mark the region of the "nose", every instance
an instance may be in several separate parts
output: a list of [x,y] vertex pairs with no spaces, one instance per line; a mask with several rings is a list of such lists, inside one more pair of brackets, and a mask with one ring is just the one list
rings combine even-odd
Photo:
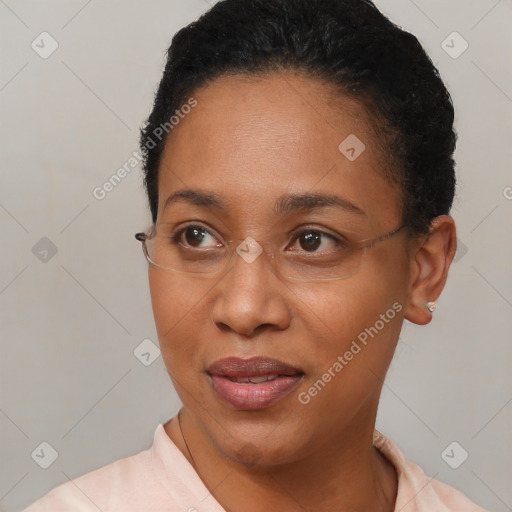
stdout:
[[283,330],[288,327],[291,319],[288,301],[286,299],[289,292],[282,280],[273,272],[270,258],[264,251],[255,260],[245,259],[234,251],[230,268],[215,288],[217,293],[212,310],[212,319],[219,329],[231,330],[241,335],[248,336],[254,335],[257,330],[262,330],[265,326],[270,329]]

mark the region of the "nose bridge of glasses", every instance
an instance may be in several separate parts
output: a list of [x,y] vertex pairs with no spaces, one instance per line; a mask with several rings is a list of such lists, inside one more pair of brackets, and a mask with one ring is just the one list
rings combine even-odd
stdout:
[[251,265],[257,267],[261,266],[262,262],[270,263],[273,268],[275,259],[275,248],[271,242],[265,241],[257,240],[250,236],[248,236],[242,240],[231,240],[230,243],[231,254],[230,255],[231,265]]
[[251,236],[246,236],[244,239],[234,242],[233,249],[242,259],[248,263],[256,260],[261,255],[265,253],[270,256],[273,254],[274,250],[271,242],[259,239],[257,240]]

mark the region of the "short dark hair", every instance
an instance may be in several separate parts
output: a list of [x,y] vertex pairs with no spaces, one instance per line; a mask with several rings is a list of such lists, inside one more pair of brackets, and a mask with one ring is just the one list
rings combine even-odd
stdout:
[[140,145],[143,157],[144,180],[153,221],[156,222],[158,205],[158,170],[167,135],[155,139],[155,130],[165,124],[196,89],[225,74],[264,75],[272,71],[298,71],[326,83],[336,91],[359,101],[368,114],[385,167],[385,176],[398,186],[403,220],[415,233],[426,233],[433,219],[439,215],[449,214],[455,191],[454,153],[457,135],[453,127],[454,113],[451,97],[436,68],[415,36],[403,30],[380,12],[370,0],[221,0],[198,19],[176,33],[168,50],[165,69],[156,94],[153,109],[141,132]]

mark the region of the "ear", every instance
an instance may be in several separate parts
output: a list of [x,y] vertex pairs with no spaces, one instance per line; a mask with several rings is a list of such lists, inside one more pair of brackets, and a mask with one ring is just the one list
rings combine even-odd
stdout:
[[421,325],[428,324],[432,319],[432,313],[427,309],[426,304],[431,301],[435,301],[440,295],[445,285],[451,263],[455,255],[457,246],[455,222],[452,217],[444,214],[435,218],[432,223],[428,234],[421,237],[412,243],[410,250],[410,275],[407,306],[404,313],[404,317],[411,322]]

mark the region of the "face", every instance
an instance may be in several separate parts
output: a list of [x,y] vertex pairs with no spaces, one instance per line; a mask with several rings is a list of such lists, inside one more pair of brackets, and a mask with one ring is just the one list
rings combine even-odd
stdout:
[[[335,443],[341,434],[372,428],[382,384],[400,332],[407,295],[410,264],[403,231],[363,253],[358,271],[343,279],[318,282],[291,281],[281,276],[266,252],[250,263],[234,252],[228,271],[212,277],[199,277],[171,272],[149,265],[150,288],[154,315],[164,361],[186,410],[220,453],[242,462],[248,439],[262,464],[292,462],[313,452],[328,439]],[[198,103],[175,127],[168,138],[159,171],[159,202],[157,226],[175,226],[175,231],[188,223],[208,229],[201,239],[202,247],[219,246],[232,239],[234,249],[249,236],[263,245],[271,240],[278,251],[305,249],[290,233],[308,229],[355,239],[369,239],[401,226],[399,192],[383,178],[379,162],[381,157],[368,129],[369,122],[361,105],[345,97],[328,93],[324,84],[299,74],[273,74],[258,79],[238,76],[223,77],[192,94]],[[273,400],[257,402],[258,392],[243,387],[259,385],[227,383],[225,377],[211,375],[211,364],[229,357],[244,359],[266,357],[282,361],[297,371],[275,384]],[[275,210],[275,204],[285,195],[312,194],[334,195],[358,208],[332,207]],[[223,209],[181,199],[165,205],[168,196],[184,188],[215,195],[225,204]],[[366,146],[356,159],[348,159],[338,146],[352,133]],[[320,252],[332,249],[334,241],[325,236],[313,250]],[[190,247],[195,238],[189,234],[180,241]],[[236,396],[228,401],[224,392]],[[265,394],[272,384],[261,387]]]

